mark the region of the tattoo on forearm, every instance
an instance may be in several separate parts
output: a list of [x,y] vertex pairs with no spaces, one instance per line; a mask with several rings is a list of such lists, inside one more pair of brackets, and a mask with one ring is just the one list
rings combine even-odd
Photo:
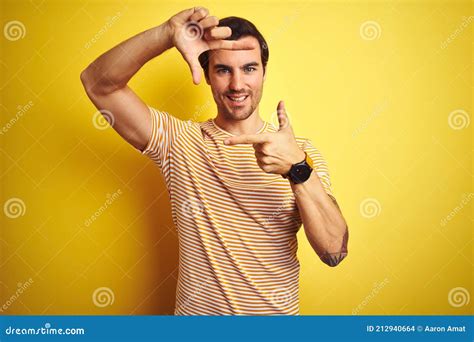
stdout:
[[348,253],[347,246],[349,234],[348,228],[346,225],[346,231],[344,235],[342,244],[341,248],[339,252],[331,253],[326,252],[320,257],[323,262],[332,267],[336,266],[337,265],[346,257]]

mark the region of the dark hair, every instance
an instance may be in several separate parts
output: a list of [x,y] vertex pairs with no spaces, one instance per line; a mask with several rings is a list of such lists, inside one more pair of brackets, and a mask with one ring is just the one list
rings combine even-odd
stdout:
[[[264,70],[264,74],[269,57],[269,51],[268,46],[263,36],[258,30],[253,23],[243,18],[231,16],[219,20],[218,27],[226,26],[231,28],[232,34],[224,40],[237,40],[243,37],[250,36],[255,37],[258,41],[260,46],[261,58],[262,63]],[[209,49],[201,54],[198,58],[201,66],[204,70],[205,75],[208,76],[209,62]]]

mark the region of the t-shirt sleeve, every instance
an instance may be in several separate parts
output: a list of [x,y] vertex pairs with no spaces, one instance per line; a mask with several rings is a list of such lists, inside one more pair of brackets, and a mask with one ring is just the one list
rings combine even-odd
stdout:
[[151,159],[161,168],[167,168],[172,147],[173,144],[186,127],[186,121],[184,121],[174,117],[166,112],[160,111],[150,106],[148,106],[150,112],[151,122],[151,135],[147,145],[143,150],[138,150],[144,155],[145,155]]
[[334,196],[332,192],[331,186],[331,182],[329,170],[327,163],[323,157],[318,149],[313,146],[312,142],[308,139],[306,139],[303,146],[303,150],[309,155],[313,162],[313,170],[316,171],[326,192],[331,195]]

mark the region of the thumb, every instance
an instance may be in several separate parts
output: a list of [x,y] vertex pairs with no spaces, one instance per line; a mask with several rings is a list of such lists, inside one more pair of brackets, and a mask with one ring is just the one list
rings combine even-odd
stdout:
[[277,108],[277,113],[279,124],[279,131],[286,128],[290,126],[289,119],[286,112],[285,106],[283,100],[279,101]]

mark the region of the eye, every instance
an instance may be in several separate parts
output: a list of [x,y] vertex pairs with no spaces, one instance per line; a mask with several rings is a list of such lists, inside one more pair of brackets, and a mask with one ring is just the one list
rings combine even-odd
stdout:
[[246,67],[245,70],[247,72],[252,72],[256,70],[256,68],[254,67]]
[[220,74],[226,73],[230,71],[227,69],[219,69],[216,71]]

